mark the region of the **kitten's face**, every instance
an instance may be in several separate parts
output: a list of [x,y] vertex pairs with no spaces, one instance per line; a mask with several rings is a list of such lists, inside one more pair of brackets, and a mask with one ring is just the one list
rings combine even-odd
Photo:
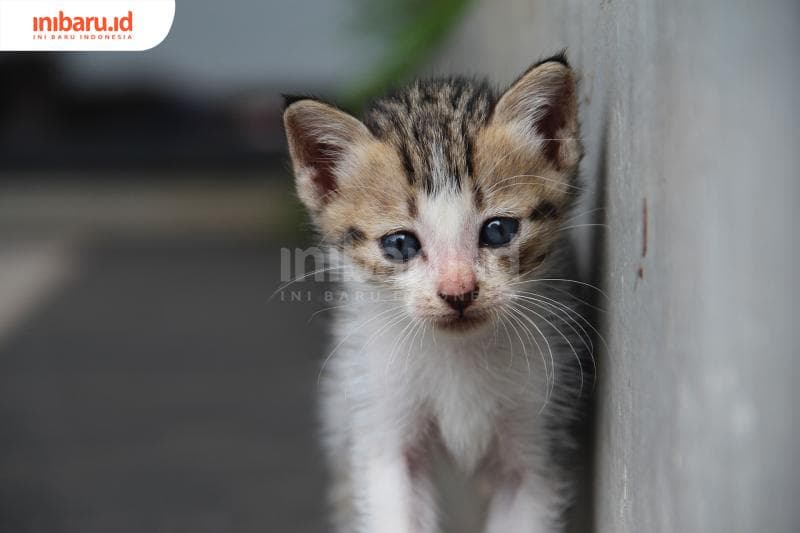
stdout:
[[369,282],[388,289],[405,303],[408,314],[446,330],[465,331],[491,322],[501,308],[509,305],[521,282],[531,277],[548,257],[575,189],[572,182],[580,156],[577,128],[574,75],[561,59],[542,63],[524,74],[498,101],[485,85],[463,81],[417,83],[398,95],[377,102],[367,114],[366,124],[325,104],[310,100],[297,101],[286,108],[285,121],[300,196],[309,209],[325,240],[339,247]]

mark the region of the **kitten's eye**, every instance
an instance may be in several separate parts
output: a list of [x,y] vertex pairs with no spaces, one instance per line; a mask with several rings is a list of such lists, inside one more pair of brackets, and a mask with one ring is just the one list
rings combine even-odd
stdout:
[[480,231],[480,242],[481,246],[498,247],[508,244],[519,231],[519,220],[507,217],[499,217],[487,220]]
[[421,250],[421,245],[415,234],[408,232],[398,232],[382,237],[381,244],[385,257],[390,260],[398,262],[404,262],[409,260],[416,256]]

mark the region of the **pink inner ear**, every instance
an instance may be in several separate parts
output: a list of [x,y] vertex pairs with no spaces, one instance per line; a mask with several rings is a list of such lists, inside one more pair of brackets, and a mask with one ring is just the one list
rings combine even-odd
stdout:
[[323,202],[327,201],[330,192],[336,190],[337,186],[334,170],[336,163],[342,154],[342,148],[329,143],[319,142],[313,134],[303,127],[300,121],[293,121],[292,129],[296,134],[295,140],[297,153],[296,155],[304,167],[311,169],[312,173],[311,178],[317,190],[317,194]]
[[565,80],[555,93],[549,103],[543,107],[541,116],[534,125],[536,130],[545,140],[543,147],[543,151],[548,158],[554,162],[559,163],[558,156],[561,140],[556,138],[557,133],[567,124],[567,118],[568,108],[572,99],[572,94],[573,88],[572,84]]
[[310,142],[308,146],[308,166],[312,168],[314,172],[312,178],[323,201],[327,199],[329,193],[333,191],[337,188],[336,178],[334,172],[335,163],[341,156],[341,149],[331,144]]

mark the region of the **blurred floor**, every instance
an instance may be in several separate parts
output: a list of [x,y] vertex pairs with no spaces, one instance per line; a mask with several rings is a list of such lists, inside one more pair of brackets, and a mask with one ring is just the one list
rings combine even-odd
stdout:
[[[123,237],[83,226],[79,232],[56,231],[57,240],[46,236],[64,225],[44,230],[29,220],[20,227],[5,217],[2,228],[7,235],[0,262],[0,326],[0,532],[133,532],[323,532],[321,506],[323,480],[314,435],[313,395],[325,335],[321,323],[306,324],[315,304],[267,301],[279,283],[279,244],[239,232],[192,231],[187,224],[178,236]],[[159,208],[170,214],[174,204],[164,201]],[[18,288],[13,299],[3,286]]]

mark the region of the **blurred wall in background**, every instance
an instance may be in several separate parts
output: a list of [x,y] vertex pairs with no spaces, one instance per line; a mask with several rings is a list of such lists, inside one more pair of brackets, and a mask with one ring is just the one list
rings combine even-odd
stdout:
[[800,517],[796,505],[800,492],[796,452],[798,448],[798,317],[800,293],[797,280],[800,185],[800,109],[799,105],[800,4],[795,1],[744,2],[572,1],[489,0],[479,3],[430,70],[487,73],[508,82],[535,59],[565,47],[582,76],[582,117],[586,154],[582,169],[589,195],[583,210],[605,205],[605,217],[584,216],[584,222],[605,222],[608,228],[587,227],[578,233],[599,238],[593,249],[583,248],[587,270],[608,296],[598,300],[607,311],[601,318],[608,348],[602,356],[597,394],[595,512],[596,530],[603,533],[796,531]]
[[8,53],[0,55],[0,172],[43,168],[64,173],[74,169],[147,169],[206,168],[262,168],[275,158],[284,158],[281,119],[282,93],[298,93],[332,97],[360,84],[384,57],[389,36],[377,31],[367,31],[370,25],[359,0],[238,1],[234,6],[209,0],[178,0],[173,29],[161,45],[143,53]]

